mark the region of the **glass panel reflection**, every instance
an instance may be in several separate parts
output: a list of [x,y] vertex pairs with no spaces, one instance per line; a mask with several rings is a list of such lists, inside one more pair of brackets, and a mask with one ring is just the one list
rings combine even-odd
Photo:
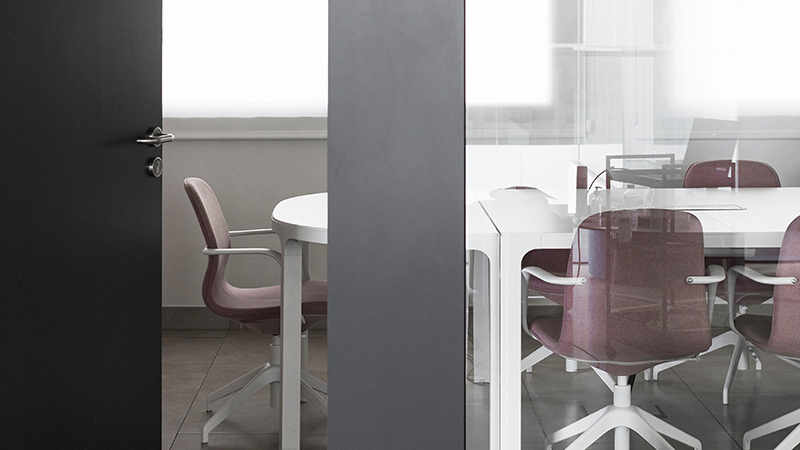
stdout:
[[[557,427],[547,428],[537,407],[553,380],[589,369],[585,361],[600,365],[620,362],[610,349],[618,345],[640,353],[631,364],[647,359],[638,340],[626,340],[595,324],[573,327],[602,342],[597,349],[585,341],[565,351],[566,360],[548,356],[547,332],[537,336],[528,325],[538,317],[559,323],[574,309],[596,307],[605,324],[631,321],[631,329],[654,327],[665,345],[681,340],[671,330],[705,334],[706,324],[716,329],[709,351],[736,345],[737,337],[730,329],[735,315],[772,313],[772,287],[741,276],[731,288],[722,283],[709,290],[708,301],[703,286],[665,286],[660,278],[641,273],[636,282],[622,275],[639,272],[631,253],[672,255],[680,261],[658,269],[666,275],[679,270],[709,276],[709,266],[719,266],[724,273],[739,266],[774,275],[783,233],[800,212],[800,197],[800,113],[800,67],[792,52],[800,42],[800,5],[790,0],[591,0],[526,2],[522,5],[471,0],[467,2],[466,57],[467,113],[467,159],[468,247],[473,253],[467,269],[473,296],[469,301],[471,359],[479,348],[488,349],[488,380],[475,375],[480,372],[477,360],[470,360],[466,391],[484,395],[467,406],[474,408],[467,428],[468,440],[478,448],[516,449],[532,441],[534,446]],[[604,301],[574,300],[580,286],[562,286],[531,276],[520,290],[521,267],[538,266],[557,277],[573,277],[594,265],[619,277]],[[558,422],[562,426],[581,418],[584,412],[569,410]],[[745,353],[738,366],[761,365],[761,360]],[[733,378],[718,381],[726,403]],[[487,310],[489,321],[480,332],[476,313]],[[667,217],[695,217],[701,228],[688,231],[688,220]],[[583,257],[610,252],[617,257],[583,261]],[[489,295],[476,304],[476,292],[489,285]],[[587,248],[573,247],[576,230]],[[663,243],[650,242],[654,235],[671,234]],[[488,253],[475,253],[479,235]],[[659,366],[646,376],[654,378],[666,368]],[[618,248],[620,236],[634,247]],[[586,282],[603,281],[591,271]],[[582,257],[565,263],[578,248]],[[587,217],[598,224],[581,227]],[[681,250],[690,248],[692,264]],[[478,222],[491,225],[478,232]]]

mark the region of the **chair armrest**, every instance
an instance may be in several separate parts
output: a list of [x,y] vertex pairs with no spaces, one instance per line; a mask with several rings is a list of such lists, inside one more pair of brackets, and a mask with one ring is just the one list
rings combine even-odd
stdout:
[[214,249],[210,249],[206,247],[203,251],[204,254],[209,256],[234,255],[266,255],[276,260],[280,264],[282,264],[282,256],[280,252],[266,248],[234,248]]
[[521,305],[522,309],[522,326],[524,331],[531,337],[536,339],[527,326],[528,317],[527,316],[527,307],[528,289],[530,277],[532,275],[548,283],[558,285],[585,285],[588,281],[583,277],[560,277],[552,274],[538,267],[532,266],[522,269],[522,301]]
[[710,265],[708,269],[710,276],[690,276],[686,278],[687,284],[703,284],[707,285],[707,304],[709,319],[709,323],[711,323],[713,316],[714,304],[718,287],[718,283],[725,279],[725,273],[724,268],[718,265]]
[[275,234],[274,230],[267,228],[269,229],[255,229],[241,230],[229,231],[229,235],[232,237],[252,235],[271,234]]
[[584,277],[561,277],[552,274],[539,267],[531,266],[522,269],[523,277],[525,277],[526,281],[529,280],[529,276],[532,275],[550,284],[567,286],[572,285],[585,285],[588,280]]
[[741,275],[762,284],[775,285],[793,285],[797,283],[797,277],[773,277],[764,275],[749,267],[743,266],[735,266],[729,269],[728,274],[727,288],[728,292],[728,311],[729,327],[736,332],[740,334],[736,328],[734,322],[736,315],[735,298],[735,289],[737,277]]
[[796,277],[775,277],[764,275],[757,271],[749,267],[743,266],[735,266],[729,269],[729,275],[735,273],[746,277],[761,284],[774,285],[792,285],[797,284],[798,280]]
[[712,265],[708,268],[710,275],[708,276],[690,276],[686,278],[687,284],[706,284],[706,285],[719,283],[725,279],[725,271],[721,266],[717,265]]

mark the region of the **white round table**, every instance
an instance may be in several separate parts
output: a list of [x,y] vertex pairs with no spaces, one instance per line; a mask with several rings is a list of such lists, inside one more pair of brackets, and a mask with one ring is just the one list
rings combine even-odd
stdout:
[[291,238],[300,241],[327,244],[327,193],[318,193],[289,198],[282,201],[274,208],[272,215],[272,222],[273,230],[283,239]]
[[304,276],[304,248],[307,243],[327,244],[327,193],[319,193],[290,198],[282,201],[274,208],[272,215],[272,228],[281,239],[283,264],[282,277],[281,322],[282,347],[281,360],[281,406],[280,449],[285,450],[300,450],[301,348],[301,326],[302,322],[301,287]]

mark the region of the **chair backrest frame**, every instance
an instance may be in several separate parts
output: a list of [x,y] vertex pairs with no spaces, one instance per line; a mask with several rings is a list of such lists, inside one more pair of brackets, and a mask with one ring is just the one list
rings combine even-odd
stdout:
[[686,171],[683,182],[683,188],[710,188],[721,187],[744,188],[770,188],[781,187],[780,179],[773,167],[766,163],[758,161],[740,160],[735,162],[730,160],[711,160],[698,162],[691,165]]
[[563,356],[584,361],[608,364],[635,365],[686,357],[706,350],[712,341],[708,319],[705,286],[687,284],[687,277],[705,274],[702,226],[696,217],[684,211],[652,209],[610,211],[592,215],[582,222],[574,238],[566,276],[587,278],[587,285],[567,286],[565,291],[561,335],[555,351]]
[[[769,339],[769,347],[777,354],[792,358],[800,358],[800,302],[800,283],[793,285],[783,285],[775,286],[773,301],[772,327]],[[800,278],[800,217],[793,220],[787,228],[781,247],[776,276],[781,277],[795,277]]]
[[[229,229],[220,205],[214,192],[206,182],[199,178],[185,178],[184,187],[194,210],[202,231],[207,248],[231,248]],[[228,283],[225,274],[228,259],[227,255],[208,255],[208,264],[203,281],[202,294],[204,302],[209,309],[215,313],[227,317],[234,309],[233,305],[227,305],[225,300],[229,299],[231,287]]]

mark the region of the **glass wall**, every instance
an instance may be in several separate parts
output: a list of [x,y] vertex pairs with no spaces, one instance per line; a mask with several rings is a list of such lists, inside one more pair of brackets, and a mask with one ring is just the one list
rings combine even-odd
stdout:
[[[795,215],[789,211],[767,225],[776,235],[754,234],[732,210],[773,214],[784,199],[742,197],[743,161],[756,161],[772,166],[788,200],[800,183],[800,100],[800,60],[793,51],[800,42],[800,4],[790,0],[498,0],[466,0],[467,195],[468,298],[467,431],[469,448],[541,448],[543,436],[586,415],[583,400],[572,399],[572,408],[556,407],[551,414],[562,416],[544,418],[537,399],[552,386],[559,390],[569,383],[568,370],[585,376],[587,366],[555,357],[545,358],[529,372],[507,368],[542,346],[526,329],[526,314],[558,317],[563,309],[552,292],[530,290],[521,309],[520,268],[537,262],[558,260],[557,250],[569,249],[575,229],[590,213],[624,208],[663,207],[686,210],[699,217],[705,229],[706,255],[743,256],[749,262],[780,246],[783,232]],[[726,160],[725,187],[712,191],[683,191],[688,167],[697,162]],[[711,325],[725,331],[724,294],[719,294]],[[533,249],[555,251],[531,253]],[[571,399],[568,389],[561,396]]]

